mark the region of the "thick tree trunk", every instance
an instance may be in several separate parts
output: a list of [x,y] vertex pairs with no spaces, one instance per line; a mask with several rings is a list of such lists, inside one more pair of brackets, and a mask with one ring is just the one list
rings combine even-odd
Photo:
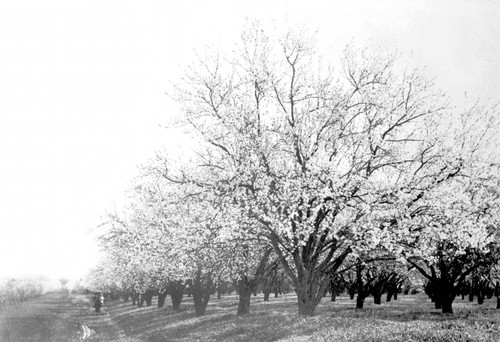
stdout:
[[344,288],[340,281],[340,278],[336,277],[338,278],[333,278],[330,282],[330,286],[331,302],[335,302],[336,300],[336,296],[341,293],[344,289]]
[[193,280],[192,293],[195,309],[196,316],[199,317],[204,315],[209,301],[210,295],[213,289],[213,282],[212,278],[211,273],[204,275],[201,274],[201,270],[199,270]]
[[[257,288],[262,281],[266,270],[266,266],[268,262],[269,257],[273,249],[267,248],[262,254],[260,258],[259,263],[256,270],[254,276],[249,276],[246,274],[241,274],[239,279],[236,282],[236,288],[238,293],[239,299],[237,315],[245,315],[249,313],[251,295],[256,295]],[[269,294],[272,288],[271,284],[267,284],[270,285],[264,287],[270,291],[267,294],[267,301],[269,298]],[[266,298],[266,291],[264,295]],[[269,282],[269,279],[266,280]]]
[[237,282],[237,288],[239,299],[237,315],[245,315],[249,313],[249,309],[250,305],[251,297],[259,283],[260,277],[258,276],[251,278],[245,275],[241,275],[239,280]]
[[237,315],[245,315],[249,313],[249,309],[250,305],[251,297],[253,290],[251,286],[249,286],[248,282],[243,280],[240,280],[238,285],[239,289],[239,295],[238,308]]
[[158,308],[160,308],[164,307],[165,301],[167,296],[167,292],[165,290],[158,292]]
[[182,301],[185,285],[182,280],[177,280],[179,281],[170,281],[168,284],[168,291],[171,297],[172,304],[173,310],[179,310]]
[[356,309],[363,309],[365,297],[364,297],[361,295],[359,293],[356,299]]
[[146,306],[151,306],[152,304],[152,299],[155,293],[155,291],[151,290],[147,290],[144,294],[144,299],[146,303]]
[[442,312],[443,314],[450,313],[448,314],[453,314],[452,304],[454,299],[449,296],[446,296],[446,298],[442,299]]
[[399,299],[398,298],[398,292],[400,291],[395,291],[393,294],[394,301],[395,300]]
[[362,265],[357,265],[356,268],[356,277],[357,295],[358,293],[356,300],[356,309],[363,309],[364,301],[368,294],[369,293],[365,293],[365,288],[362,275],[363,267]]
[[[313,234],[309,235],[305,241],[304,245],[297,246],[285,255],[283,251],[280,237],[275,234],[271,235],[271,242],[281,264],[291,280],[295,291],[297,295],[299,314],[301,316],[313,316],[315,309],[320,302],[331,278],[343,264],[345,260],[352,250],[349,247],[342,250],[338,250],[336,241],[328,240],[328,229],[320,236]],[[322,220],[326,217],[325,212],[320,211],[315,222],[315,228],[319,229]],[[320,254],[328,244],[329,252],[325,255]],[[292,221],[294,227],[296,223]]]
[[432,298],[434,299],[434,305],[435,309],[442,309],[442,303],[440,298],[436,296]]
[[372,295],[374,296],[374,304],[380,305],[381,303],[381,299],[382,295],[380,294],[376,294]]
[[262,290],[264,297],[264,301],[269,301],[270,293],[272,292],[273,284],[272,278],[268,277],[264,277],[262,283]]
[[390,291],[387,293],[386,302],[390,302],[392,298],[393,294],[394,293]]
[[324,292],[327,287],[329,283],[329,277],[323,277],[312,274],[313,275],[305,276],[299,278],[300,284],[299,288],[295,289],[297,294],[298,303],[299,315],[304,316],[314,316],[315,309],[320,302],[323,297]]
[[483,291],[479,290],[478,293],[477,298],[478,300],[478,304],[481,305],[484,303],[484,295]]
[[437,279],[436,303],[439,302],[441,306],[442,313],[446,313],[453,314],[452,304],[455,298],[456,294],[456,289],[453,284],[453,281],[446,279],[446,273],[441,269],[441,278]]

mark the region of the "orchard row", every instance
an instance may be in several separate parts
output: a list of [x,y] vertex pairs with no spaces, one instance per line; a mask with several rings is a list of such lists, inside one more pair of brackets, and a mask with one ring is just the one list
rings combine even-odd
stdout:
[[498,282],[499,210],[500,206],[499,157],[495,139],[499,136],[497,107],[478,104],[460,111],[449,105],[449,100],[419,73],[383,52],[346,48],[339,61],[328,64],[330,57],[315,52],[314,39],[292,30],[281,36],[250,24],[231,51],[209,53],[189,66],[172,94],[178,105],[174,123],[183,127],[191,140],[179,154],[163,152],[142,167],[128,195],[127,205],[110,212],[100,230],[99,242],[107,257],[90,276],[96,287],[120,289],[145,294],[150,291],[171,295],[174,303],[188,283],[197,314],[203,314],[213,289],[224,283],[234,284],[239,296],[238,314],[249,313],[251,295],[258,285],[265,287],[274,272],[286,279],[297,295],[299,315],[311,316],[332,283],[349,283],[356,288],[358,308],[370,293],[379,299],[383,292],[398,293],[398,288],[410,273],[418,273],[427,290],[445,313],[451,313],[453,300],[465,286],[482,282],[494,287]]

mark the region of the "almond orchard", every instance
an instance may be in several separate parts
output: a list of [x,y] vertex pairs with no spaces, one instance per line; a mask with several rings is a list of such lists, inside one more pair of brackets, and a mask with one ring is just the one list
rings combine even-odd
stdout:
[[211,294],[238,293],[238,315],[249,314],[252,294],[259,290],[265,294],[295,291],[299,316],[311,316],[328,291],[332,297],[344,292],[357,296],[356,307],[362,309],[365,298],[373,296],[377,304],[384,293],[389,301],[402,292],[421,288],[444,313],[453,313],[453,301],[459,295],[500,297],[499,255],[500,159],[496,145],[499,132],[498,107],[478,102],[463,112],[452,107],[448,98],[423,76],[386,52],[347,47],[339,58],[320,55],[312,36],[291,30],[283,34],[265,31],[258,24],[249,24],[231,50],[215,53],[211,50],[188,66],[171,95],[179,107],[174,123],[183,127],[194,143],[181,160],[162,151],[142,167],[127,195],[127,204],[110,212],[99,229],[99,243],[106,257],[88,277],[92,286],[142,306],[150,304],[155,295],[160,308],[169,294],[176,310],[186,295],[193,299],[196,316],[204,316]]

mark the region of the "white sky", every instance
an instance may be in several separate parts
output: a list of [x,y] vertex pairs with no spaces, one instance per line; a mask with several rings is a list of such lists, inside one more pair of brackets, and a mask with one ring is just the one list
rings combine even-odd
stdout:
[[89,229],[97,225],[104,211],[112,207],[136,171],[136,165],[147,160],[162,143],[174,151],[183,141],[161,126],[176,109],[166,95],[170,82],[180,75],[180,65],[193,58],[193,49],[212,43],[224,44],[237,38],[245,17],[288,23],[305,22],[319,30],[318,41],[336,51],[353,39],[387,49],[398,49],[413,65],[427,66],[427,74],[436,78],[437,84],[452,95],[459,106],[463,106],[463,94],[467,90],[469,99],[479,96],[500,102],[500,2],[483,0],[453,1],[231,1],[76,1],[68,0],[20,1],[0,0],[0,276],[40,273],[52,276],[80,276],[96,261],[96,250]]

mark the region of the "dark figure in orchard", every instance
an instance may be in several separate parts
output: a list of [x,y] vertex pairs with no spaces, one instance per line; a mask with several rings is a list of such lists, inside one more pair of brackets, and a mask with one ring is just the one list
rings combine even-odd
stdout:
[[103,305],[103,295],[99,293],[95,293],[93,299],[93,304],[96,314],[99,314],[100,312],[100,310]]

